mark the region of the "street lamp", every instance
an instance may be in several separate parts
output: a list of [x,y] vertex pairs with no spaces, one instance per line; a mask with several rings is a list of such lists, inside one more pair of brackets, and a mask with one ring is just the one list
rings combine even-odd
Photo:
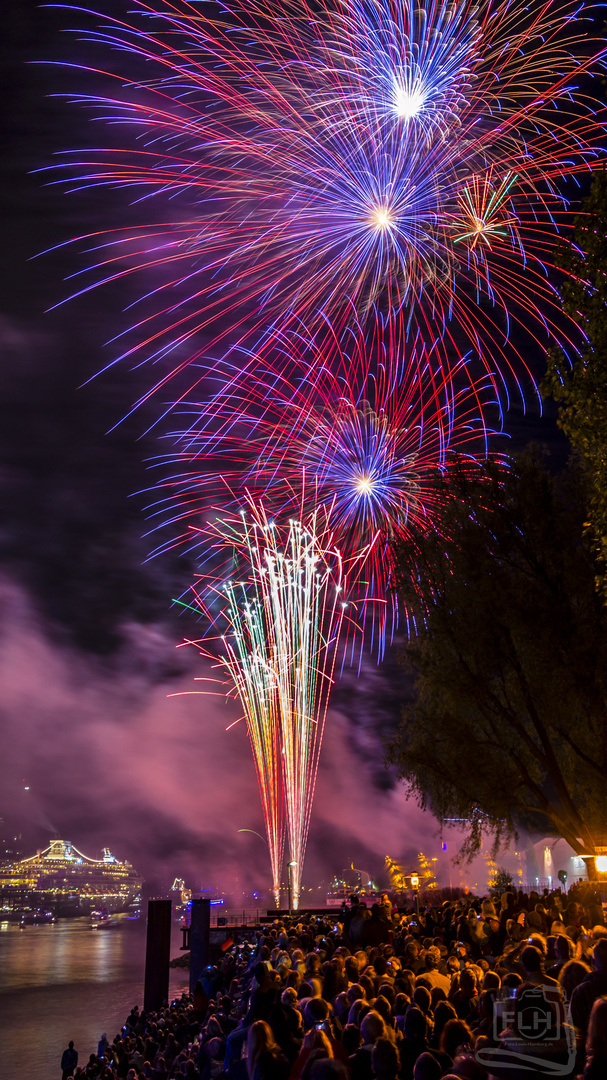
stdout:
[[292,867],[297,867],[299,862],[293,860],[288,863],[288,891],[289,913],[291,916],[293,908],[293,899],[292,876]]
[[415,898],[416,913],[418,922],[419,924],[419,876],[415,874],[411,876],[411,885]]

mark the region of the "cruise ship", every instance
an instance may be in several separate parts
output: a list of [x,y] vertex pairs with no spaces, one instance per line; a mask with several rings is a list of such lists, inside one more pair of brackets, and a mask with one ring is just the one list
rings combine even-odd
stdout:
[[31,857],[0,864],[0,917],[9,918],[26,910],[50,910],[57,916],[89,915],[93,910],[103,907],[109,912],[125,911],[134,908],[140,900],[142,880],[130,863],[118,861],[106,847],[101,859],[93,859],[83,854],[68,841],[53,840],[48,847]]

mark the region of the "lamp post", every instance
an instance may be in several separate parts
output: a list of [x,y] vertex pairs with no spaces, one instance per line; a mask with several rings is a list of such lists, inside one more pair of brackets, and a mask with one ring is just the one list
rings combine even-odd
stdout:
[[292,876],[292,867],[298,866],[297,861],[293,860],[288,863],[288,895],[289,911],[289,915],[291,915],[293,910],[293,899]]
[[418,924],[419,924],[419,879],[418,875],[411,875],[411,885],[415,898],[415,902],[416,912]]

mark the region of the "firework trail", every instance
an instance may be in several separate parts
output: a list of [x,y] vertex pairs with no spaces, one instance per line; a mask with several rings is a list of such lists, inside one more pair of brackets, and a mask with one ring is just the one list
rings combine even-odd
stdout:
[[256,766],[270,853],[274,895],[278,903],[283,845],[283,800],[288,839],[293,900],[297,908],[317,771],[338,643],[348,605],[345,599],[347,577],[339,551],[335,548],[325,515],[320,512],[281,524],[270,519],[262,503],[248,497],[246,510],[220,518],[206,528],[205,534],[232,563],[232,577],[195,590],[196,607],[210,618],[213,629],[222,628],[219,640],[210,635],[197,644],[204,655],[211,656],[224,668],[242,705]]
[[352,581],[349,594],[356,596],[361,623],[370,626],[372,648],[376,646],[380,659],[398,621],[390,540],[407,537],[410,526],[430,526],[435,515],[438,478],[476,455],[486,457],[488,433],[483,417],[489,412],[491,385],[488,380],[475,381],[464,371],[446,378],[438,356],[420,340],[407,343],[403,321],[394,318],[384,327],[379,320],[365,330],[352,311],[349,330],[338,336],[330,325],[312,339],[304,332],[274,335],[261,352],[229,356],[224,363],[213,365],[207,401],[190,401],[178,415],[184,427],[170,434],[171,451],[157,462],[163,474],[155,489],[151,517],[168,537],[155,553],[177,546],[209,558],[198,531],[213,505],[229,502],[246,488],[258,494],[274,514],[281,514],[292,501],[294,487],[306,512],[320,507],[330,520],[337,544],[346,559],[357,559],[357,588]]
[[141,225],[82,239],[93,265],[80,291],[147,271],[149,282],[120,355],[163,361],[153,392],[190,364],[195,366],[218,338],[249,339],[276,322],[282,331],[301,318],[312,334],[328,317],[339,332],[346,324],[352,303],[358,312],[406,310],[412,333],[439,340],[446,373],[472,348],[483,359],[499,393],[529,373],[509,330],[511,322],[539,341],[551,328],[568,350],[571,331],[553,328],[562,313],[548,276],[558,228],[568,217],[559,182],[600,163],[606,113],[581,87],[588,74],[602,69],[604,46],[587,35],[579,4],[541,1],[533,7],[509,0],[418,6],[410,0],[350,0],[349,4],[239,0],[222,4],[134,0],[122,19],[99,15],[99,29],[86,35],[102,53],[112,50],[112,71],[96,75],[107,91],[78,98],[121,137],[122,146],[69,155],[64,165],[76,186],[126,188],[145,217]]

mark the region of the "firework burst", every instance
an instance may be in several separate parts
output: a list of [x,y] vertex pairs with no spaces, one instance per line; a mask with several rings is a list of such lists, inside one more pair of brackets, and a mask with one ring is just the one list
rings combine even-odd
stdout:
[[172,546],[202,550],[201,558],[209,557],[197,531],[211,507],[247,489],[260,494],[266,506],[279,515],[292,502],[295,490],[306,511],[317,505],[327,515],[344,558],[358,559],[357,601],[377,636],[378,655],[382,655],[387,637],[397,624],[397,609],[392,587],[391,538],[408,536],[408,528],[432,524],[439,477],[472,455],[486,456],[488,433],[483,417],[489,409],[491,387],[488,380],[475,381],[465,370],[446,377],[438,357],[420,341],[408,344],[399,320],[365,330],[352,313],[350,330],[338,336],[330,326],[313,340],[304,333],[272,336],[260,353],[246,354],[214,366],[212,376],[220,385],[205,401],[192,401],[180,414],[184,427],[170,434],[171,451],[157,463],[164,473],[156,486],[152,515],[169,534],[159,551]]
[[[202,653],[216,660],[230,678],[231,690],[241,703],[253,752],[267,832],[275,898],[278,904],[283,844],[283,804],[288,838],[293,901],[297,908],[317,771],[339,637],[348,606],[345,599],[347,576],[324,515],[314,511],[300,521],[292,518],[280,524],[269,517],[262,503],[249,498],[241,513],[221,517],[207,527],[205,535],[231,563],[233,576],[220,582],[204,583],[194,589],[196,607],[210,619],[213,631],[198,645]],[[218,627],[222,632],[218,639],[213,636]]]
[[[256,335],[274,321],[284,330],[301,318],[313,333],[327,316],[341,330],[354,303],[360,315],[378,305],[386,313],[406,309],[412,335],[442,336],[445,370],[471,348],[483,359],[498,391],[527,368],[509,340],[511,320],[538,338],[557,320],[558,300],[547,278],[559,220],[565,220],[566,205],[557,187],[562,178],[595,166],[605,129],[605,112],[579,90],[581,79],[601,68],[604,45],[586,37],[577,4],[540,2],[534,9],[511,0],[420,6],[399,0],[367,0],[330,4],[249,0],[221,4],[134,0],[123,20],[100,15],[99,31],[87,36],[115,57],[108,93],[79,98],[123,135],[123,147],[70,156],[66,167],[78,185],[125,187],[141,205],[158,207],[160,220],[93,239],[92,279],[82,289],[149,270],[150,283],[121,354],[166,361],[155,391],[183,367],[199,360],[217,338]],[[480,217],[488,190],[495,193],[500,209]],[[461,219],[477,216],[472,230]],[[565,348],[570,346],[566,330],[559,335]]]

